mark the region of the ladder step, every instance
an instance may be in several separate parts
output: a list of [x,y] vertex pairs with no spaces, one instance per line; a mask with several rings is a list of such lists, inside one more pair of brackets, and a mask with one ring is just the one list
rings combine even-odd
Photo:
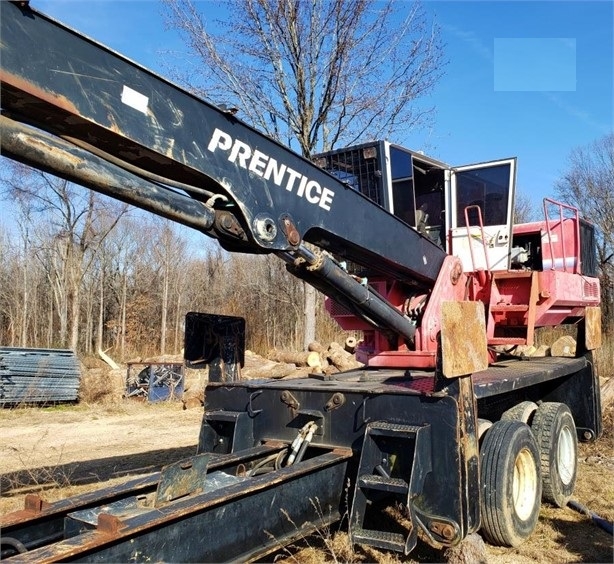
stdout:
[[384,422],[376,422],[369,425],[369,434],[373,436],[391,436],[389,437],[412,438],[420,431],[427,426],[406,425]]
[[361,488],[366,488],[393,493],[406,495],[408,493],[409,489],[408,483],[404,480],[399,478],[392,478],[371,474],[366,474],[359,477],[358,483]]
[[525,304],[500,304],[496,305],[490,305],[490,312],[525,312],[529,310],[529,306]]
[[368,529],[355,529],[352,534],[353,543],[365,544],[388,550],[404,552],[406,543],[405,537],[402,534]]

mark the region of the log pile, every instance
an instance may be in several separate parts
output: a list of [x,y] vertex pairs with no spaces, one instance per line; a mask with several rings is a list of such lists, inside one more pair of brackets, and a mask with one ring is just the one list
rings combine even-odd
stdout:
[[[331,374],[363,367],[363,364],[357,361],[352,353],[348,351],[348,342],[344,347],[334,341],[327,348],[317,341],[309,344],[308,351],[271,350],[265,358],[249,350],[245,350],[245,362],[241,372],[241,379],[274,379],[306,377],[310,374]],[[200,383],[195,386],[190,386],[184,394],[183,403],[184,409],[203,406],[205,398]],[[350,350],[354,350],[357,342],[354,340],[349,343]]]
[[327,361],[333,366],[340,371],[344,371],[360,368],[364,365],[357,361],[352,353],[348,352],[344,347],[335,342],[332,342],[329,347],[326,356]]
[[543,344],[538,346],[523,345],[503,346],[494,347],[497,352],[508,354],[509,356],[525,357],[529,357],[533,358],[550,356],[557,357],[575,357],[577,345],[576,341],[572,336],[566,335],[556,340],[549,346]]
[[[363,363],[357,362],[353,354],[337,343],[333,341],[327,348],[318,342],[313,342],[308,347],[308,351],[300,352],[272,350],[267,356],[269,360],[293,364],[299,369],[303,369],[303,372],[310,373],[323,373],[327,375],[363,367]],[[354,340],[352,344],[354,350],[356,345]]]

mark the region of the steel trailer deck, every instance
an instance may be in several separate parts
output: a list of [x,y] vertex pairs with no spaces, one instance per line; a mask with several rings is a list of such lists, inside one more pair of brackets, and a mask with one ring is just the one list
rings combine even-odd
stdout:
[[[10,558],[11,562],[64,562],[69,561],[124,562],[169,561],[195,562],[247,561],[264,555],[300,537],[340,519],[347,461],[353,453],[346,449],[324,451],[295,465],[267,474],[248,477],[242,474],[250,463],[265,455],[281,451],[286,446],[278,443],[258,447],[233,455],[200,455],[170,466],[162,472],[112,488],[47,505],[32,497],[28,498],[26,510],[5,517],[2,522],[3,545],[8,546],[13,540],[13,546],[28,550]],[[318,518],[314,520],[314,502],[318,508]]]

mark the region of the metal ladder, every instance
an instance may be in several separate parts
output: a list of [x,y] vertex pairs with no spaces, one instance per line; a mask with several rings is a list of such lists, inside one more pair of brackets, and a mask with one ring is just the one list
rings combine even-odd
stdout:
[[[407,554],[415,547],[417,540],[417,528],[412,502],[412,496],[420,492],[424,476],[431,470],[430,441],[430,426],[397,424],[380,421],[368,424],[365,434],[350,517],[350,537],[353,543],[364,544],[387,550],[393,550]],[[382,510],[396,506],[407,508],[401,519],[387,519]]]

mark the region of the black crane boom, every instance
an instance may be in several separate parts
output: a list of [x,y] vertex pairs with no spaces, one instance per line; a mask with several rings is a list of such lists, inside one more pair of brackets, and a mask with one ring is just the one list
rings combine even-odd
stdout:
[[[429,288],[434,284],[446,254],[436,244],[317,166],[220,109],[188,93],[146,69],[23,4],[1,2],[1,60],[0,78],[3,113],[14,120],[26,122],[122,165],[185,187],[191,187],[190,197],[204,201],[219,193],[214,208],[227,213],[219,218],[216,235],[227,249],[249,252],[294,251],[304,240],[399,280]],[[27,155],[11,155],[27,162]]]

